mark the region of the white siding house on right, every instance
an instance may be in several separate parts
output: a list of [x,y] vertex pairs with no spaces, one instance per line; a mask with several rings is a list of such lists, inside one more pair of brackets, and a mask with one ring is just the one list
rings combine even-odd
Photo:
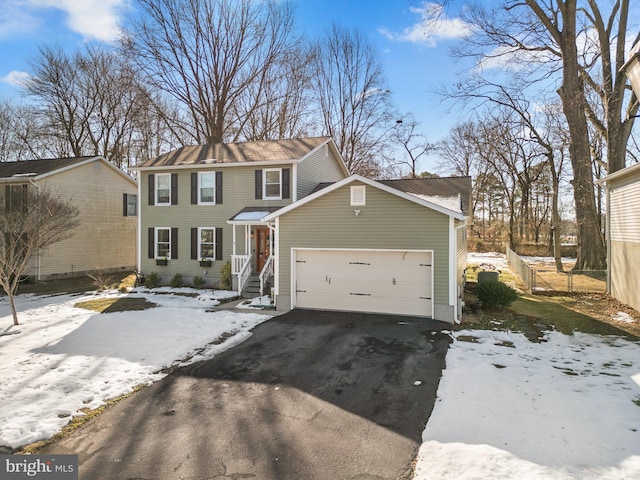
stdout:
[[640,163],[616,172],[606,177],[608,204],[608,290],[610,294],[620,301],[640,311],[640,173]]

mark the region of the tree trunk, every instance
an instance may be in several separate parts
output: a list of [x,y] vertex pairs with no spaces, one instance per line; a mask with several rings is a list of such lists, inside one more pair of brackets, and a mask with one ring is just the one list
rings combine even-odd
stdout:
[[19,324],[16,307],[15,305],[13,293],[9,292],[7,292],[7,296],[9,301],[11,311],[13,319],[13,324],[15,325],[19,325]]
[[561,99],[571,138],[569,150],[574,176],[573,182],[576,219],[578,230],[578,238],[577,259],[574,270],[604,270],[606,266],[604,239],[599,228],[595,199],[587,120],[585,112],[585,100],[579,72],[576,42],[576,0],[568,0],[561,9],[563,17],[563,28],[561,32],[563,73],[562,87],[558,91]]

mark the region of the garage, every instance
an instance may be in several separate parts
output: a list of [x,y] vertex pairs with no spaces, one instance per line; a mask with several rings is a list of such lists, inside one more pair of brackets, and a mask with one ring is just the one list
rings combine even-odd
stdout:
[[433,250],[376,250],[354,249],[323,249],[293,248],[292,252],[293,280],[292,284],[293,306],[299,308],[352,311],[378,313],[386,313],[433,318]]

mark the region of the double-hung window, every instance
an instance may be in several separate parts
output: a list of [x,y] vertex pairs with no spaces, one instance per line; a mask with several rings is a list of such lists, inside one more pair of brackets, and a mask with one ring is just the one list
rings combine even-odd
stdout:
[[155,204],[160,206],[165,205],[171,205],[171,174],[156,174],[156,193]]
[[215,260],[215,228],[211,227],[198,227],[198,244],[199,260]]
[[276,199],[278,200],[282,198],[282,169],[264,169],[263,172],[264,177],[263,180],[263,199]]
[[155,230],[155,237],[156,241],[155,250],[155,258],[171,258],[171,229],[166,227],[157,227]]
[[198,204],[203,205],[211,205],[215,204],[215,172],[198,172]]

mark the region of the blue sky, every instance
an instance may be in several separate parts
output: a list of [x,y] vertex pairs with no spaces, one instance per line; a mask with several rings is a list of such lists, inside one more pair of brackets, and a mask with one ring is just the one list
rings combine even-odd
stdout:
[[[434,93],[438,88],[455,80],[463,68],[449,57],[448,50],[459,39],[469,34],[469,30],[456,16],[456,9],[462,2],[450,2],[447,11],[440,15],[438,21],[425,23],[423,17],[433,16],[435,4],[420,0],[297,0],[297,17],[299,29],[311,37],[320,33],[334,22],[348,27],[356,26],[378,46],[385,66],[388,82],[396,104],[402,114],[412,112],[430,141],[438,141],[460,118],[455,114],[447,113]],[[30,72],[29,61],[37,52],[38,46],[55,43],[74,49],[88,41],[107,42],[116,39],[118,23],[127,10],[133,8],[128,0],[0,0],[0,11],[4,12],[0,20],[0,95],[6,98],[20,95],[14,81]],[[431,162],[425,162],[421,169],[435,171],[435,165]]]

